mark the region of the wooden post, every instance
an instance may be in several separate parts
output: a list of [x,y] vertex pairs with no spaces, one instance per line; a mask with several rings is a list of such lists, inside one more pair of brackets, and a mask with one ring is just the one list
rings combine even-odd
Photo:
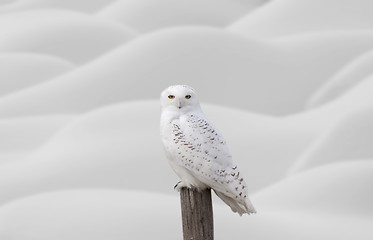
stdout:
[[213,231],[213,213],[211,195],[211,191],[212,190],[208,189],[201,191],[194,189],[182,188],[180,192],[181,204],[182,216],[183,234],[184,240],[213,240],[214,236]]

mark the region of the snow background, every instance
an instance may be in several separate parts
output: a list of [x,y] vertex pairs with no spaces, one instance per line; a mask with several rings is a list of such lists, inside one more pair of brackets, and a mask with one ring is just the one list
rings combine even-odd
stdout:
[[199,92],[205,114],[218,126],[225,137],[250,189],[252,201],[259,214],[240,217],[214,197],[215,238],[310,240],[315,239],[373,239],[373,0],[93,0],[0,0],[0,240],[88,239],[92,240],[143,239],[182,239],[179,195],[171,189],[178,179],[166,162],[159,137],[159,93],[171,84],[189,84]]

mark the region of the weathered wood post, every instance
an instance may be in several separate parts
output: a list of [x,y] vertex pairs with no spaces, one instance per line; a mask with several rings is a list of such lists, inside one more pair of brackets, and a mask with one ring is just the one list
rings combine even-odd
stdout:
[[211,195],[211,191],[212,190],[208,189],[201,191],[194,189],[182,188],[180,192],[181,204],[182,217],[183,233],[184,240],[213,240],[214,236],[213,227],[213,213]]

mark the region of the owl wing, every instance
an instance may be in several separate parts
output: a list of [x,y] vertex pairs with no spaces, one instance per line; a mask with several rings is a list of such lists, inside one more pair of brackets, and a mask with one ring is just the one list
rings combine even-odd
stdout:
[[223,137],[215,126],[203,116],[193,114],[189,114],[182,118],[179,123],[174,123],[172,129],[174,137],[173,140],[177,146],[178,150],[175,157],[178,163],[189,170],[198,180],[214,190],[221,199],[232,208],[233,211],[241,214],[255,211],[248,199],[247,187],[240,173],[236,164],[232,161],[232,157],[225,141]]

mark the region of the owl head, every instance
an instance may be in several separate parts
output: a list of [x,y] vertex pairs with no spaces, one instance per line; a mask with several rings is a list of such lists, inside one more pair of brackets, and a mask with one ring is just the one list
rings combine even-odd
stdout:
[[186,85],[175,85],[169,87],[162,92],[160,100],[161,100],[161,104],[162,110],[168,109],[167,110],[183,112],[183,113],[200,109],[199,101],[198,98],[197,94],[194,89]]

